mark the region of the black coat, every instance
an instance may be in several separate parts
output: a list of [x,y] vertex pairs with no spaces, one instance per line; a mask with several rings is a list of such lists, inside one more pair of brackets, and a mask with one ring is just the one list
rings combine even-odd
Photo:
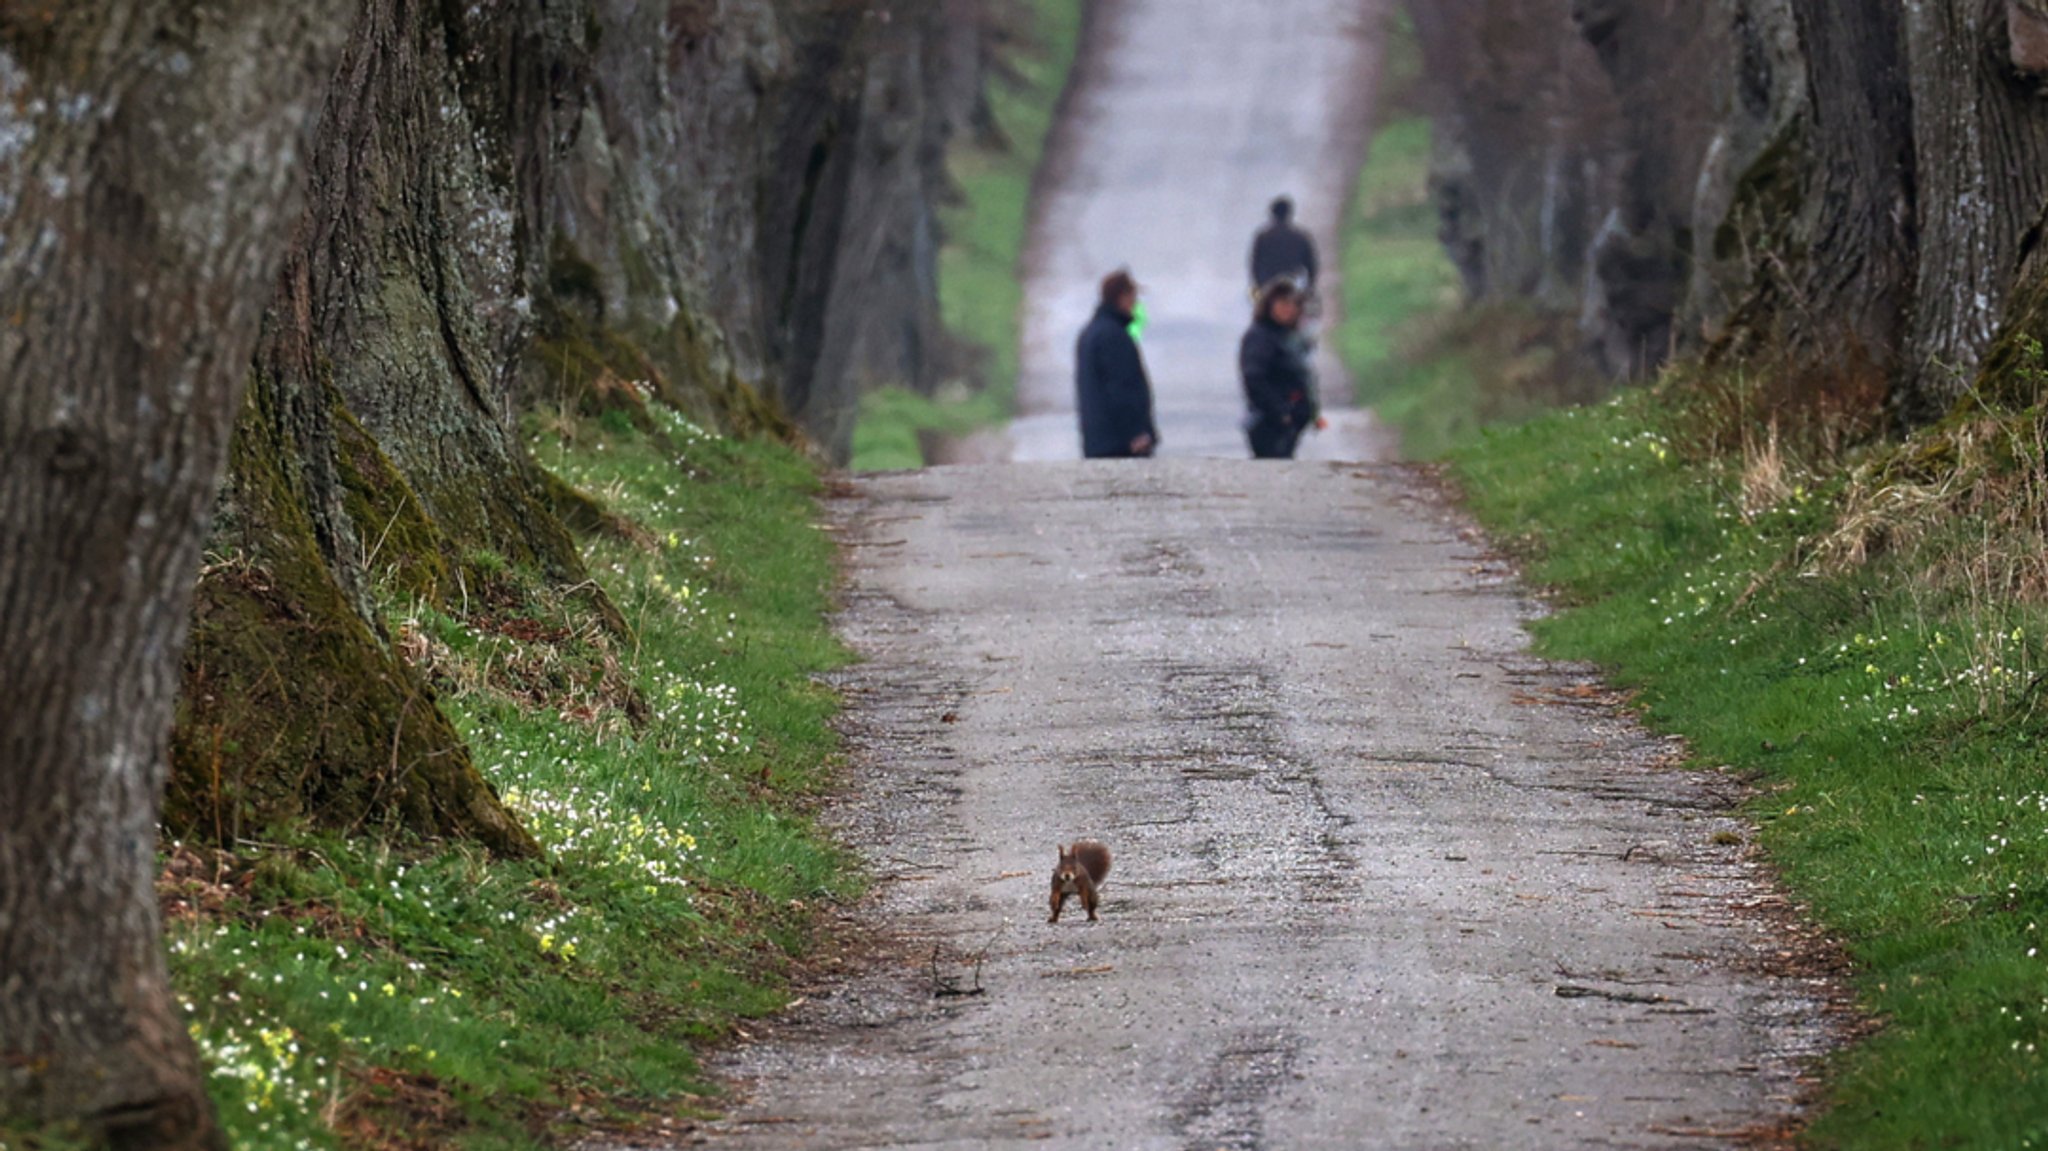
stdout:
[[1258,424],[1273,429],[1302,430],[1314,422],[1319,413],[1314,391],[1313,377],[1306,356],[1306,346],[1294,332],[1265,318],[1255,321],[1240,343],[1240,367],[1246,400]]
[[1106,305],[1100,307],[1077,341],[1077,402],[1080,418],[1084,455],[1091,458],[1132,456],[1131,442],[1147,434],[1157,443],[1151,387],[1138,348],[1128,329],[1132,317]]
[[1303,274],[1311,288],[1319,275],[1315,245],[1308,234],[1290,224],[1276,222],[1259,231],[1253,246],[1250,262],[1254,286],[1263,286],[1279,277]]

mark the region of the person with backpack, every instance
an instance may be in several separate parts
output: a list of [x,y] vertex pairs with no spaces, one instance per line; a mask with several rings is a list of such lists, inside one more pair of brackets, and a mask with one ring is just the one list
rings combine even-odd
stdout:
[[1303,292],[1292,279],[1283,276],[1267,283],[1260,291],[1255,319],[1240,343],[1240,370],[1248,409],[1245,428],[1254,459],[1292,459],[1305,430],[1322,425],[1309,356],[1309,344],[1299,331],[1304,311]]

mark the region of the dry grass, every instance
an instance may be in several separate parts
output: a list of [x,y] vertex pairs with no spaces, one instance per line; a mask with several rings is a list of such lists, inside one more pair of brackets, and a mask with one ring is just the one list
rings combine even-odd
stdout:
[[402,656],[451,698],[481,697],[549,711],[587,731],[589,737],[601,743],[630,735],[647,722],[648,706],[635,684],[630,651],[621,651],[621,640],[607,628],[602,617],[556,593],[538,589],[513,596],[490,597],[459,616],[419,603],[395,625],[395,646]]
[[1760,443],[1753,435],[1745,438],[1742,452],[1743,464],[1739,498],[1745,519],[1753,522],[1771,509],[1781,506],[1801,489],[1783,449],[1777,423],[1772,421]]
[[1734,367],[1686,360],[1666,370],[1655,386],[1661,400],[1672,409],[1671,434],[1682,455],[1695,461],[1749,457],[1761,429],[1787,464],[1817,473],[1839,470],[1847,459],[1884,437],[1889,421],[1886,405],[1889,382],[1879,365],[1869,356],[1847,353],[1828,363],[1754,362]]
[[1814,557],[1825,571],[1863,565],[1881,556],[1901,558],[1919,570],[1921,581],[1930,587],[1968,590],[1982,598],[2032,604],[2048,602],[2048,431],[2039,412],[1965,415],[1916,435],[1850,472],[1843,483],[1835,525],[1815,542]]

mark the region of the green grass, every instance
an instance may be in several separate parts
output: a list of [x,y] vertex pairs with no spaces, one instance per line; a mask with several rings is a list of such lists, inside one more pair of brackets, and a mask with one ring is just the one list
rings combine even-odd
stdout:
[[1405,12],[1389,20],[1380,97],[1383,112],[1339,236],[1344,315],[1334,346],[1355,381],[1355,399],[1401,432],[1407,453],[1426,456],[1442,451],[1476,405],[1470,397],[1478,385],[1468,357],[1434,339],[1446,317],[1455,316],[1463,295],[1458,274],[1436,239],[1436,216],[1427,185],[1432,153],[1431,124],[1412,99],[1422,68],[1419,47]]
[[1698,760],[1755,772],[1763,794],[1751,807],[1771,857],[1791,888],[1850,949],[1863,1002],[1887,1025],[1833,1062],[1827,1109],[1811,1131],[1810,1145],[1827,1148],[2016,1148],[2048,1142],[2048,783],[2037,694],[2044,612],[1930,582],[1918,557],[1964,547],[1978,526],[1958,523],[1922,550],[1854,567],[1817,569],[1803,541],[1832,525],[1833,492],[1792,487],[1773,507],[1745,516],[1740,462],[1682,449],[1685,415],[1658,396],[1641,392],[1607,405],[1563,411],[1470,440],[1451,457],[1480,519],[1527,560],[1527,574],[1569,606],[1534,628],[1545,655],[1602,663],[1617,683],[1635,689],[1648,722],[1687,737]]
[[211,1087],[238,1146],[552,1146],[591,1126],[624,1126],[702,1108],[696,1049],[742,1020],[780,1009],[782,977],[813,931],[812,904],[850,893],[845,859],[803,817],[804,799],[827,783],[835,751],[832,697],[810,677],[846,659],[825,625],[833,548],[813,526],[818,476],[802,458],[780,446],[714,438],[668,412],[653,413],[653,435],[624,420],[576,424],[574,444],[542,443],[541,461],[636,525],[633,538],[590,542],[589,566],[631,628],[629,637],[606,632],[570,593],[486,588],[464,616],[399,604],[396,640],[431,671],[480,766],[549,851],[547,862],[498,862],[466,847],[398,849],[367,839],[320,838],[247,850],[237,858],[173,855],[177,895],[201,910],[172,920],[169,932],[176,983],[212,1072]]
[[889,388],[865,395],[855,433],[854,468],[865,471],[915,469],[925,463],[919,434],[926,431],[958,436],[1001,423],[1012,412],[1013,398],[990,391],[975,392],[947,400],[934,399],[900,388]]
[[[1917,492],[1981,490],[1990,496],[1888,525],[1883,469],[1854,467],[1887,447],[1814,465],[1765,452],[1761,410],[1789,389],[1708,379],[1692,369],[1606,404],[1558,408],[1557,398],[1587,394],[1569,362],[1544,349],[1569,345],[1557,319],[1499,304],[1465,307],[1427,202],[1428,127],[1398,96],[1372,150],[1344,238],[1346,321],[1337,344],[1358,379],[1360,398],[1400,430],[1411,456],[1447,457],[1477,516],[1560,608],[1533,626],[1538,650],[1552,657],[1596,662],[1634,696],[1648,724],[1686,737],[1698,762],[1744,772],[1760,790],[1750,809],[1772,865],[1853,960],[1855,989],[1882,1029],[1832,1058],[1810,1145],[1831,1150],[2048,1147],[2048,770],[2043,769],[2048,613],[2011,593],[2040,533],[2025,528],[2042,486],[1965,476],[1959,489],[1932,475]],[[1876,553],[1851,564],[1840,556],[1843,522],[1876,517]],[[1898,475],[1917,476],[1913,460],[1962,458],[1936,443],[1900,450]],[[1397,28],[1390,70],[1396,89],[1413,62]],[[2039,443],[2012,455],[2039,460]]]
[[1390,416],[1405,425],[1424,383],[1419,368],[1404,354],[1419,325],[1451,310],[1462,300],[1458,276],[1435,236],[1435,210],[1429,199],[1427,181],[1431,150],[1431,125],[1421,115],[1397,115],[1375,133],[1342,239],[1345,322],[1337,336],[1337,348],[1357,381],[1359,402],[1390,407]]
[[1590,399],[1605,389],[1575,372],[1571,360],[1552,349],[1567,346],[1570,319],[1507,300],[1466,309],[1462,279],[1437,238],[1438,218],[1429,191],[1433,127],[1415,99],[1423,63],[1408,18],[1400,13],[1390,20],[1381,97],[1382,115],[1339,237],[1344,315],[1334,346],[1355,381],[1355,399],[1399,433],[1404,453],[1412,458],[1433,459],[1489,424],[1527,418],[1563,399]]
[[957,433],[998,423],[1013,411],[1019,364],[1019,319],[1023,301],[1020,263],[1028,227],[1033,183],[1043,158],[1059,101],[1076,59],[1084,9],[1082,0],[1026,0],[1028,47],[1007,56],[1017,81],[993,80],[990,93],[991,112],[1005,142],[995,148],[965,142],[955,146],[948,163],[962,199],[942,215],[946,241],[939,259],[941,318],[951,334],[982,356],[977,391],[934,401],[903,389],[886,389],[866,397],[855,433],[854,467],[865,470],[916,467],[922,462],[916,436],[919,427]]

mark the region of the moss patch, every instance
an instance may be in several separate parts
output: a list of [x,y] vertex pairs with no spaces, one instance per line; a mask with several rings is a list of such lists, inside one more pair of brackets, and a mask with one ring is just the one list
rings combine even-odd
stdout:
[[742,1020],[778,1011],[790,962],[816,941],[816,908],[856,889],[845,860],[809,825],[803,806],[832,777],[834,699],[813,678],[847,658],[826,627],[834,549],[813,524],[819,481],[808,459],[781,444],[727,440],[657,406],[653,432],[591,418],[533,434],[548,469],[610,522],[630,527],[584,537],[588,565],[631,631],[629,641],[594,626],[572,589],[503,587],[460,614],[421,603],[392,603],[394,643],[434,686],[463,743],[547,850],[547,861],[500,859],[459,842],[402,843],[308,831],[228,854],[173,847],[159,882],[170,922],[173,975],[212,1073],[208,1083],[238,1146],[525,1148],[677,1138],[713,1102],[695,1056]]
[[[304,827],[470,838],[507,855],[531,855],[538,847],[503,808],[477,772],[460,737],[438,709],[432,689],[394,657],[337,582],[318,543],[301,494],[279,462],[264,403],[273,394],[258,386],[231,448],[236,537],[253,548],[211,558],[199,581],[173,740],[164,824],[170,834],[224,845]],[[393,499],[395,522],[409,505]]]

